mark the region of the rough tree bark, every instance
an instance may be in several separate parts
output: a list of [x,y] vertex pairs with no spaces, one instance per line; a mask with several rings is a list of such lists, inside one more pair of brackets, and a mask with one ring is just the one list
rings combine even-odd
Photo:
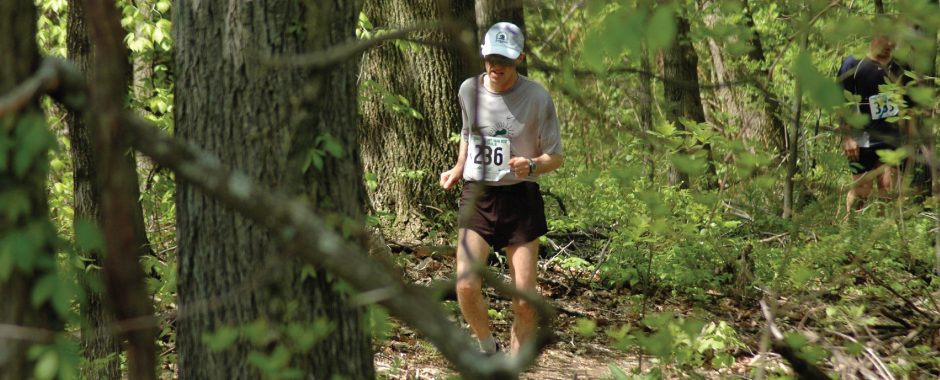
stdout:
[[[70,148],[69,152],[73,168],[73,198],[74,220],[86,219],[97,223],[101,222],[100,199],[100,192],[97,182],[93,151],[89,134],[84,117],[75,112],[69,112],[65,120],[69,132]],[[91,363],[120,352],[120,347],[113,333],[114,316],[105,309],[100,282],[100,270],[90,269],[80,283],[86,295],[85,302],[79,303],[80,315],[84,318],[81,333],[81,344],[83,355]],[[67,39],[68,57],[82,73],[87,74],[92,57],[86,22],[84,7],[84,0],[70,0],[68,4]],[[120,379],[120,360],[115,356],[114,360],[105,363],[82,368],[82,376],[94,379]],[[103,263],[99,252],[82,252],[94,261],[85,263],[100,268]]]
[[[690,24],[685,18],[676,16],[677,34],[675,41],[669,48],[663,50],[663,67],[664,75],[667,79],[664,83],[664,99],[669,104],[668,121],[673,122],[678,130],[686,130],[680,121],[681,117],[697,123],[705,123],[705,118],[701,98],[697,72],[698,58],[693,46],[689,40]],[[669,183],[672,187],[677,185],[684,189],[689,188],[690,184],[689,175],[679,170],[672,164],[669,170]]]
[[[0,242],[10,238],[26,239],[28,243],[17,250],[18,260],[12,252],[0,253],[0,287],[0,324],[17,326],[23,333],[17,337],[7,335],[0,337],[0,380],[15,380],[31,378],[34,372],[35,360],[27,357],[30,347],[43,336],[33,334],[31,328],[56,330],[61,324],[55,311],[46,303],[37,308],[30,303],[33,286],[43,276],[55,270],[55,251],[50,240],[55,233],[48,218],[46,179],[48,168],[45,147],[33,155],[33,162],[21,172],[14,169],[15,154],[18,149],[25,149],[22,144],[25,139],[52,139],[34,131],[39,130],[45,131],[44,117],[37,100],[32,100],[18,111],[0,118],[0,140],[5,164],[0,169],[0,198],[11,200],[0,203],[5,217],[0,218]],[[38,67],[40,58],[36,39],[36,8],[32,0],[9,0],[0,2],[0,53],[0,94],[5,94],[31,76]],[[14,205],[19,212],[11,212]]]
[[[356,212],[356,189],[340,188],[356,181],[355,161],[320,173],[311,165],[307,177],[297,172],[296,155],[308,153],[317,135],[328,130],[345,146],[345,154],[354,155],[355,126],[351,120],[357,102],[351,94],[355,70],[347,65],[322,79],[319,85],[304,86],[309,76],[305,69],[274,69],[262,63],[262,55],[290,55],[310,50],[302,32],[288,32],[292,26],[303,25],[308,11],[303,2],[230,2],[222,0],[180,1],[173,5],[173,26],[177,68],[175,125],[179,136],[217,155],[223,164],[246,173],[250,178],[273,188],[302,191],[318,208],[331,201],[336,210]],[[180,379],[258,379],[259,371],[246,358],[255,349],[247,339],[239,339],[231,348],[218,352],[209,351],[202,341],[202,336],[224,326],[241,326],[261,319],[276,324],[292,321],[305,324],[323,316],[335,324],[337,329],[307,353],[296,353],[290,363],[313,378],[328,379],[335,375],[358,379],[374,377],[369,342],[361,333],[359,313],[350,307],[348,297],[335,293],[325,274],[303,280],[298,266],[278,259],[276,244],[264,227],[250,221],[188,184],[178,180],[177,210],[180,318],[178,334]],[[355,2],[331,1],[314,4],[311,13],[327,25],[316,24],[311,27],[330,27],[329,37],[318,34],[316,40],[334,43],[354,38]],[[303,93],[320,91],[323,95],[307,101]],[[330,182],[312,183],[318,178],[328,177]],[[304,109],[314,103],[320,109]]]
[[[730,112],[732,123],[740,125],[743,130],[741,135],[745,138],[759,140],[764,146],[782,153],[786,148],[786,125],[780,117],[779,103],[755,90],[742,85],[724,86],[716,90],[721,102]],[[765,81],[767,74],[765,70],[756,70],[756,72],[748,72],[742,60],[735,57],[729,57],[722,44],[709,37],[708,45],[716,75],[716,83],[738,83],[757,76]],[[762,63],[766,62],[760,37],[755,28],[748,2],[746,0],[741,3],[748,15],[744,22],[754,32],[746,43],[753,49],[746,54],[749,60]],[[720,13],[709,13],[704,18],[707,25],[713,27],[721,22]],[[705,2],[706,7],[712,2]]]
[[[362,103],[361,132],[360,140],[365,173],[376,173],[378,187],[369,191],[374,209],[394,213],[397,223],[387,232],[394,238],[407,240],[420,239],[429,232],[423,219],[432,219],[442,210],[454,210],[456,206],[456,193],[443,191],[439,185],[439,173],[451,168],[456,159],[457,145],[448,141],[451,134],[459,131],[461,123],[457,94],[461,82],[471,75],[470,64],[458,48],[427,47],[419,50],[401,49],[388,42],[365,53],[361,81],[368,80],[376,82],[391,93],[401,95],[410,101],[412,107],[424,116],[423,121],[394,111],[382,102],[382,95],[364,87],[364,93],[370,100]],[[399,29],[425,22],[438,21],[449,11],[458,22],[473,25],[473,0],[454,0],[450,9],[441,9],[438,0],[395,0],[389,1],[367,0],[363,10],[375,27]],[[425,31],[412,34],[412,38],[429,42],[452,41],[443,31]],[[412,170],[425,170],[426,174],[418,178],[407,178],[396,173],[402,168]]]
[[[66,116],[71,148],[70,155],[73,164],[74,204],[75,220],[86,219],[102,225],[101,194],[93,144],[85,118],[74,111]],[[101,279],[99,270],[88,270],[80,285],[87,295],[86,302],[80,305],[80,311],[84,319],[82,330],[83,355],[90,361],[101,359],[120,350],[114,335],[114,316],[104,309],[104,299],[97,284]],[[92,47],[89,41],[84,1],[70,0],[67,29],[67,42],[69,58],[87,76],[93,57]],[[133,230],[133,235],[137,241],[133,244],[139,257],[152,254],[146,232],[142,208],[136,201],[129,210],[133,215],[133,220],[128,221]],[[116,356],[113,361],[83,369],[83,373],[93,378],[110,379],[120,378],[119,360]],[[124,172],[136,172],[136,162],[133,154],[122,154],[116,162]],[[101,267],[104,263],[100,252],[83,252],[92,260],[85,265]],[[127,176],[134,185],[129,197],[136,200],[140,198],[137,176]],[[125,64],[122,71],[128,74],[126,83],[130,83],[130,66]]]
[[[498,22],[509,22],[516,25],[526,34],[525,20],[524,15],[524,5],[522,0],[476,0],[475,13],[478,30],[477,37],[480,46],[483,42],[483,37],[489,27]],[[526,67],[519,67],[517,70],[519,74],[527,75],[527,71]],[[527,39],[526,50],[530,49],[529,48]]]

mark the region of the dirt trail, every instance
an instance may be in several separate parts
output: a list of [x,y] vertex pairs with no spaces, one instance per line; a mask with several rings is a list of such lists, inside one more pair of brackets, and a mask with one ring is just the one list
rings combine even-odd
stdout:
[[[681,310],[694,310],[698,313],[712,314],[692,305],[671,301],[662,301],[645,305],[632,301],[632,294],[626,290],[591,289],[591,277],[595,275],[594,271],[581,268],[563,268],[556,264],[539,260],[539,292],[557,307],[569,311],[556,316],[556,341],[544,350],[533,367],[522,375],[522,379],[612,379],[610,363],[628,372],[639,365],[639,357],[613,349],[604,331],[641,320],[644,307],[648,313],[667,311],[685,315]],[[452,367],[431,345],[419,337],[412,328],[398,324],[387,340],[376,347],[376,371],[389,379],[440,379],[457,378]],[[423,284],[445,279],[454,272],[453,255],[445,249],[420,249],[398,254],[405,273],[414,283]],[[495,334],[503,347],[507,346],[512,313],[509,300],[501,299],[491,288],[486,290],[491,308],[500,314],[490,320]],[[587,338],[576,332],[577,321],[581,317],[595,321],[597,325],[595,337]],[[454,319],[466,327],[454,301],[443,301],[444,306],[451,310]],[[647,358],[644,368],[649,368],[650,364]],[[717,371],[714,377],[722,377]]]

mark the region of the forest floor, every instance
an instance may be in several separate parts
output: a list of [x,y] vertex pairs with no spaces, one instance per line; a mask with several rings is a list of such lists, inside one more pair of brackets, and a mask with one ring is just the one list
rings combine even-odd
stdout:
[[[758,349],[762,327],[767,326],[755,300],[752,308],[738,308],[730,297],[716,296],[713,302],[682,301],[670,294],[657,293],[648,298],[636,295],[635,289],[608,289],[601,287],[595,270],[579,267],[564,268],[556,262],[542,258],[539,262],[539,293],[560,310],[555,321],[556,340],[545,348],[532,367],[522,375],[522,379],[614,379],[609,365],[614,365],[628,373],[638,368],[645,372],[655,365],[649,356],[644,357],[634,352],[624,352],[614,348],[606,330],[617,329],[626,324],[636,325],[647,315],[666,312],[709,322],[724,321],[738,332],[737,338],[742,344],[731,353],[735,358],[734,365],[722,368],[697,368],[692,371],[706,378],[752,378],[761,361],[767,372],[785,376],[792,372],[780,355],[768,351],[762,360]],[[396,323],[387,340],[376,343],[375,363],[377,372],[388,379],[441,379],[458,378],[455,370],[434,348],[410,327]],[[432,281],[447,280],[455,270],[453,248],[446,247],[407,249],[394,252],[406,278],[413,283],[427,285]],[[491,321],[495,335],[503,347],[507,347],[512,316],[510,301],[490,288],[485,290],[492,313],[500,311]],[[589,338],[578,332],[577,321],[582,318],[595,321],[597,325],[594,336]],[[469,330],[454,301],[444,300],[444,305],[465,330]],[[508,270],[491,259],[491,264],[509,281]],[[674,378],[668,368],[665,372],[667,378]]]

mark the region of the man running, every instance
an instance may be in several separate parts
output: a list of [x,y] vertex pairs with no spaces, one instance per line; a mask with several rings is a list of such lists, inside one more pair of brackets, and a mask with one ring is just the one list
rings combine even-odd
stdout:
[[[559,168],[563,162],[559,124],[554,104],[549,94],[541,85],[517,73],[516,67],[524,58],[524,36],[519,26],[501,21],[487,31],[481,51],[485,61],[485,73],[468,79],[460,86],[459,95],[463,123],[457,164],[452,169],[441,174],[441,186],[445,189],[452,189],[462,177],[467,181],[461,192],[458,217],[457,292],[460,308],[485,353],[492,354],[497,351],[497,343],[490,330],[488,308],[481,294],[482,279],[472,271],[475,266],[484,266],[491,247],[498,249],[505,247],[513,284],[520,291],[534,292],[536,284],[539,237],[547,232],[543,201],[536,181],[538,176]],[[513,297],[514,319],[511,332],[511,351],[515,354],[524,342],[536,331],[536,310],[529,302]],[[474,200],[469,199],[481,186],[481,195]]]
[[[846,202],[847,212],[851,213],[857,197],[862,199],[856,209],[862,208],[873,187],[873,179],[865,174],[880,168],[884,165],[877,154],[877,150],[896,149],[902,145],[902,134],[897,123],[888,122],[887,119],[899,115],[900,108],[905,107],[889,94],[881,92],[879,86],[889,83],[906,83],[912,79],[904,74],[904,68],[892,58],[892,50],[895,44],[883,34],[872,38],[867,54],[860,59],[853,56],[847,57],[842,63],[838,77],[845,90],[862,98],[856,106],[856,112],[869,118],[862,129],[854,129],[843,119],[841,123],[844,151],[850,162],[854,187],[849,189]],[[890,199],[890,190],[897,190],[899,173],[897,168],[891,167],[877,175],[879,199]],[[913,126],[913,121],[903,121],[907,133]]]

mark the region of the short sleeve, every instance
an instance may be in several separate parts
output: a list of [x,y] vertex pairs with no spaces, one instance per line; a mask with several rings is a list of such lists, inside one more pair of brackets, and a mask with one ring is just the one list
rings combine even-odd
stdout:
[[542,154],[555,154],[562,155],[563,152],[561,138],[560,127],[554,103],[550,96],[546,92],[546,99],[540,120],[540,130],[539,143]]
[[856,88],[854,75],[854,70],[857,66],[857,62],[850,57],[847,57],[842,63],[839,71],[838,78],[843,88],[851,93],[856,94]]

